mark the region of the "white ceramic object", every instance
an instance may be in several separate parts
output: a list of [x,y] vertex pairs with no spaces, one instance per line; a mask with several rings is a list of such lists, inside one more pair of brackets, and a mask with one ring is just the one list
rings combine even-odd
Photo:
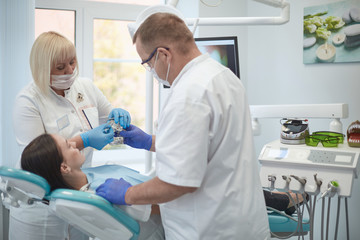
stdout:
[[316,42],[316,37],[308,37],[310,38],[305,38],[303,41],[303,48],[308,48],[313,46]]
[[335,46],[339,46],[339,45],[343,44],[346,38],[346,35],[342,33],[338,33],[340,34],[336,34],[332,39],[332,41]]
[[318,47],[318,48],[316,51],[316,55],[319,61],[322,62],[333,62],[335,58],[336,54],[336,50],[334,46],[331,44],[326,43],[322,45]]

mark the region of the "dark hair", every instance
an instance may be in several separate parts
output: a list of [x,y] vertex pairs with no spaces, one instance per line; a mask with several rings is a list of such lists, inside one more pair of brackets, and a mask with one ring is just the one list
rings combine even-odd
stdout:
[[27,145],[22,154],[21,159],[21,169],[31,172],[40,176],[46,179],[49,184],[52,191],[59,188],[67,188],[74,189],[71,185],[66,182],[61,173],[60,168],[63,161],[63,157],[54,139],[51,135],[47,134],[42,134],[33,140]]

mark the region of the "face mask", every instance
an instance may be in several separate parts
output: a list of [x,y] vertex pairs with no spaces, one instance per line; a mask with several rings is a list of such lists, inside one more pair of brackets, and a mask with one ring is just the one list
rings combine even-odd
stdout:
[[166,79],[164,80],[160,78],[157,74],[155,70],[156,63],[158,58],[158,53],[157,53],[154,65],[154,68],[151,68],[151,71],[153,75],[158,81],[158,82],[163,84],[164,85],[168,87],[170,87],[170,83],[167,81],[169,73],[170,68],[170,64],[169,62],[166,76]]
[[76,68],[75,69],[72,74],[64,75],[51,75],[52,82],[51,83],[51,87],[52,87],[59,90],[64,90],[70,88],[77,77],[78,76]]

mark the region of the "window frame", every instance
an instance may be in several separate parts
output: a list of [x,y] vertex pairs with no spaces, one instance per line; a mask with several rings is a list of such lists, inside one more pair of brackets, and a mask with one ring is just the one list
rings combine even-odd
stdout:
[[101,2],[88,1],[66,0],[59,1],[39,0],[35,0],[35,8],[62,10],[72,10],[76,12],[75,17],[75,43],[77,51],[77,55],[79,60],[80,75],[92,79],[93,77],[93,19],[99,18],[100,19],[107,19],[125,21],[135,21],[138,14],[149,6]]
[[[88,78],[93,79],[93,19],[105,19],[125,21],[135,21],[139,13],[149,6],[139,5],[88,1],[66,0],[59,1],[39,0],[35,0],[35,8],[62,10],[70,10],[75,11],[75,42],[80,71],[80,75]],[[129,149],[113,150],[111,154],[99,151],[94,151],[93,165],[96,165],[100,163],[112,162],[114,159],[114,155],[118,155],[123,152],[128,150],[130,158],[134,158],[135,164],[140,164],[139,160],[144,164],[143,169],[141,166],[138,170],[146,174],[153,174],[153,153],[147,151],[128,148]],[[153,88],[154,86],[152,76],[147,73],[146,78],[146,111],[145,116],[146,120],[145,127],[146,132],[151,133],[153,132],[153,116],[152,112],[153,108]],[[128,159],[120,162],[123,164],[129,163]],[[140,154],[135,153],[136,151]]]

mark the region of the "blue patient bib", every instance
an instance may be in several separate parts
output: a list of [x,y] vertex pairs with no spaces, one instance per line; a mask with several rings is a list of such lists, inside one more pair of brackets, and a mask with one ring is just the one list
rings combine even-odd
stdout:
[[132,185],[136,185],[149,180],[151,179],[150,177],[142,175],[137,171],[120,165],[103,165],[101,166],[81,169],[86,174],[88,181],[90,184],[90,189],[93,190],[97,190],[95,189],[107,180],[105,179],[112,178],[118,179],[122,178],[128,182]]

